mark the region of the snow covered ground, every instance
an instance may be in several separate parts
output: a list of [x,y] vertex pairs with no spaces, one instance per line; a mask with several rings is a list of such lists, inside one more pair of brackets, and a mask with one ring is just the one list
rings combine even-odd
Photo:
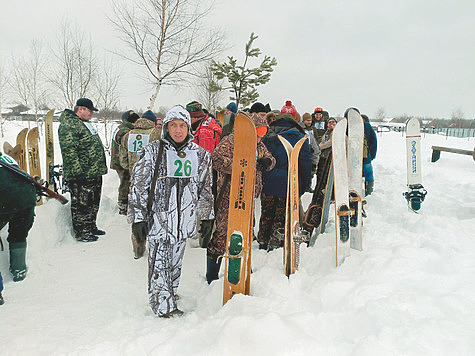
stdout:
[[[69,208],[51,200],[36,209],[36,220],[28,238],[27,263],[30,269],[24,282],[13,283],[8,268],[8,250],[0,253],[0,270],[4,278],[4,305],[0,307],[0,355],[239,355],[474,355],[475,344],[475,163],[471,157],[444,153],[438,162],[430,163],[431,145],[440,145],[473,150],[475,140],[426,135],[422,139],[424,185],[428,192],[421,216],[409,212],[402,194],[405,189],[405,141],[401,133],[378,133],[379,147],[374,166],[376,180],[374,193],[367,200],[363,252],[353,250],[342,266],[335,268],[334,221],[332,214],[326,233],[320,236],[313,248],[302,248],[300,270],[288,280],[282,271],[282,249],[267,253],[253,246],[251,288],[251,296],[237,295],[222,307],[222,278],[208,286],[205,280],[205,249],[191,247],[194,241],[188,242],[179,292],[179,308],[185,311],[184,317],[166,320],[155,317],[148,306],[146,281],[147,263],[145,259],[134,260],[130,238],[130,227],[123,216],[117,214],[116,202],[118,179],[114,170],[105,176],[98,226],[108,232],[96,243],[79,243],[72,238]],[[7,122],[4,140],[13,143],[24,123]],[[304,194],[304,206],[310,201],[310,194]],[[60,161],[60,150],[56,144],[56,161]],[[4,243],[8,232],[4,228],[1,233]]]

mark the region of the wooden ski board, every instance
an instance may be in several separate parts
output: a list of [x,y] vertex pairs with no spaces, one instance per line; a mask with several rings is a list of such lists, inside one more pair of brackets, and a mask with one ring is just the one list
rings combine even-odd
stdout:
[[346,138],[347,120],[343,119],[337,123],[333,131],[332,138],[332,163],[334,175],[335,217],[336,266],[339,266],[350,253],[350,239],[343,235],[341,230],[342,218],[347,217],[349,212],[348,181],[347,156],[346,153]]
[[5,141],[3,147],[3,149],[4,153],[10,156],[16,161],[18,162],[19,158],[21,154],[21,145],[17,144],[14,148],[9,142]]
[[362,208],[363,186],[362,176],[363,164],[364,127],[364,121],[358,112],[351,108],[348,112],[348,145],[347,149],[348,169],[348,186],[350,202],[350,208],[354,209],[355,213],[350,219],[350,243],[352,249],[363,250],[362,239]]
[[20,169],[26,172],[29,169],[27,169],[26,148],[26,143],[25,145],[28,128],[24,128],[19,132],[17,136],[16,143],[20,145],[21,147],[21,151],[19,156],[18,163]]
[[[250,275],[251,247],[253,236],[254,189],[255,191],[256,155],[257,143],[256,130],[253,121],[246,114],[239,112],[235,117],[234,137],[233,165],[231,179],[231,188],[230,192],[227,235],[226,252],[224,256],[224,263],[225,267],[223,295],[223,305],[235,294],[241,293],[250,294]],[[236,283],[231,283],[228,277],[229,264],[240,259],[239,274]],[[237,236],[242,238],[241,249],[240,253],[237,255],[230,253],[229,249],[232,238]]]
[[[38,141],[38,137],[39,133],[38,131],[38,127],[34,127],[28,131],[27,140],[28,151],[29,173],[33,178],[41,178],[41,169],[39,152]],[[37,202],[37,206],[42,204],[42,199],[40,195]]]
[[46,171],[46,181],[50,185],[52,184],[50,176],[50,166],[54,164],[54,148],[53,121],[54,109],[50,109],[46,115],[45,122],[45,149],[46,163],[45,167]]
[[288,159],[288,180],[287,187],[286,210],[285,232],[284,245],[284,254],[283,258],[284,268],[284,273],[288,277],[298,269],[300,250],[300,243],[296,243],[295,239],[300,237],[299,207],[300,207],[299,183],[298,174],[298,160],[301,147],[307,139],[309,135],[306,135],[297,142],[294,147],[283,137],[279,135],[278,136],[286,151]]

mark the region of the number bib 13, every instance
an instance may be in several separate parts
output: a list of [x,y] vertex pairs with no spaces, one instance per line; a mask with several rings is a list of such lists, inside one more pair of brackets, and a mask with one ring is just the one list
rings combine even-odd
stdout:
[[136,152],[148,144],[150,139],[150,135],[148,134],[129,134],[128,143],[128,151],[131,152]]
[[179,155],[176,151],[168,150],[167,153],[167,176],[177,178],[188,178],[193,177],[197,175],[198,167],[198,156],[196,151],[190,150],[181,151]]

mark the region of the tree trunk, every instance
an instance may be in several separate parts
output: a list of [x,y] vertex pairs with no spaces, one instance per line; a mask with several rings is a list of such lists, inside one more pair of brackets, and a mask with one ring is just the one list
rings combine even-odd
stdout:
[[150,99],[150,101],[149,105],[147,109],[153,111],[153,110],[155,103],[157,97],[160,89],[161,87],[161,77],[160,80],[158,80],[156,85],[155,92]]

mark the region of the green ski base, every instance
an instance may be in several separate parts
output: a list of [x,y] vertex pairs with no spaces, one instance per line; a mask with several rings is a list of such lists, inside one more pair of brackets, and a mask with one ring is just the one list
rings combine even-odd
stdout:
[[238,232],[234,232],[231,236],[228,249],[229,254],[228,275],[228,281],[232,284],[236,285],[240,279],[241,257],[243,238],[242,234]]

